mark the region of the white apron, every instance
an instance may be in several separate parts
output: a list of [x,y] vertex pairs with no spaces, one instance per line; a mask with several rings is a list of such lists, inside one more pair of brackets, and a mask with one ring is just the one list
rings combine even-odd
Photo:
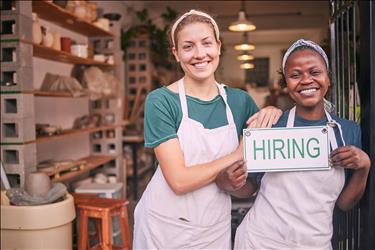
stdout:
[[[230,196],[218,188],[215,183],[211,183],[199,189],[183,195],[176,195],[168,185],[159,166],[143,194],[135,210],[134,240],[133,245],[134,249],[230,249],[231,225],[231,201]],[[183,116],[177,134],[184,157],[186,166],[209,162],[224,156],[234,151],[239,145],[236,128],[223,85],[217,84],[219,92],[225,103],[228,125],[213,129],[205,129],[201,123],[189,118],[184,86],[182,78],[179,82],[179,94]]]
[[[269,250],[294,249],[332,249],[331,244],[331,239],[333,230],[332,225],[332,217],[333,211],[336,201],[344,186],[345,179],[344,168],[334,167],[329,170],[317,171],[305,171],[270,173],[266,173],[262,179],[262,183],[253,207],[249,211],[241,224],[237,229],[235,243],[235,249],[265,249]],[[342,141],[345,145],[342,135],[341,126],[332,119],[328,112],[325,112],[328,120],[328,134],[332,150],[337,149],[337,143],[333,128],[330,126],[337,125],[339,129]],[[295,118],[295,107],[290,110],[287,127],[293,127]]]

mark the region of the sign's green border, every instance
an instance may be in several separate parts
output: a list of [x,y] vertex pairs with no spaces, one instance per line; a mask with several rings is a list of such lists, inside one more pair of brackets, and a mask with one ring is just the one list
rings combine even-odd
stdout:
[[[329,163],[329,158],[327,163],[328,167],[322,167],[306,166],[299,168],[282,167],[278,167],[270,169],[250,169],[252,170],[247,169],[247,172],[251,173],[252,172],[267,172],[288,171],[299,171],[303,170],[307,171],[318,170],[327,170],[331,169],[331,167]],[[246,155],[246,138],[245,133],[246,131],[267,130],[290,130],[319,128],[321,129],[326,128],[327,130],[328,131],[328,126],[307,126],[305,127],[293,127],[289,128],[285,127],[269,128],[251,128],[243,129],[243,133],[242,134],[244,142],[244,151],[243,149],[244,155],[244,159],[247,160]],[[328,132],[326,134],[328,146],[327,144],[327,155],[329,155],[330,151],[330,144],[328,136]]]

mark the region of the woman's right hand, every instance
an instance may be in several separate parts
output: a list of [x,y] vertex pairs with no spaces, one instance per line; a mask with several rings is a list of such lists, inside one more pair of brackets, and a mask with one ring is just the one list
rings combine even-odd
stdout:
[[246,166],[245,161],[241,160],[239,160],[224,170],[216,177],[215,182],[219,188],[227,192],[233,192],[239,189],[245,185],[247,176]]

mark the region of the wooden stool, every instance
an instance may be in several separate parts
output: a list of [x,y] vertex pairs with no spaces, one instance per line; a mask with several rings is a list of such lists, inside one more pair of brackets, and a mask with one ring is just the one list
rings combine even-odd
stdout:
[[[74,194],[75,201],[80,211],[79,231],[78,240],[78,249],[86,250],[88,247],[88,217],[99,219],[101,223],[97,225],[97,233],[99,240],[99,244],[89,249],[131,249],[131,242],[128,224],[127,206],[129,202],[125,200],[104,198],[97,197],[94,195]],[[112,245],[112,216],[120,216],[120,224],[123,247],[116,246]]]

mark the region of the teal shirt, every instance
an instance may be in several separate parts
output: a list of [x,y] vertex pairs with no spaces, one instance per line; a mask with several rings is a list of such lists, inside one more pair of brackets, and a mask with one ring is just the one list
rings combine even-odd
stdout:
[[[144,116],[144,138],[146,147],[155,147],[164,142],[172,138],[176,138],[178,129],[182,119],[182,112],[180,103],[179,94],[172,91],[165,87],[162,87],[151,92],[146,98]],[[205,101],[186,95],[189,117],[190,118],[199,122],[207,129],[212,129],[227,125],[226,108],[224,101],[220,95],[209,101]],[[225,87],[227,95],[227,102],[232,112],[237,131],[238,139],[242,133],[242,130],[247,127],[246,120],[259,110],[252,98],[244,91],[235,88]]]

